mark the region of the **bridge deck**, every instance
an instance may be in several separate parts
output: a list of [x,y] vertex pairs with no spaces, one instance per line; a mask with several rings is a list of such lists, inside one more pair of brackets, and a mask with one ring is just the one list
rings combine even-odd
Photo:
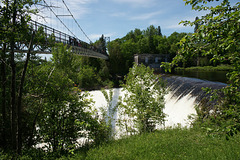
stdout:
[[[34,50],[33,52],[40,54],[51,54],[51,46],[47,45],[50,43],[46,41],[52,37],[54,38],[54,43],[62,43],[69,46],[70,47],[72,47],[72,52],[79,55],[84,56],[92,57],[97,58],[108,59],[108,54],[106,53],[104,53],[104,51],[95,47],[94,46],[87,43],[78,39],[53,28],[47,26],[43,24],[39,23],[35,21],[31,21],[30,20],[29,25],[32,29],[36,31],[41,28],[44,32],[46,37],[45,36],[46,42],[46,46],[43,48],[39,46],[41,45],[35,44],[34,46]],[[26,44],[20,44],[26,46],[16,48],[15,52],[26,52],[27,50]]]

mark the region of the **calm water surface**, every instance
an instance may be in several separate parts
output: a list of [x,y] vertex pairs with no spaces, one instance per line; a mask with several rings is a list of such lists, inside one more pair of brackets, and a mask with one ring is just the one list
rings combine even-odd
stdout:
[[201,79],[206,80],[218,82],[227,83],[227,79],[226,77],[227,71],[176,71],[172,74],[181,76],[185,77],[189,77]]

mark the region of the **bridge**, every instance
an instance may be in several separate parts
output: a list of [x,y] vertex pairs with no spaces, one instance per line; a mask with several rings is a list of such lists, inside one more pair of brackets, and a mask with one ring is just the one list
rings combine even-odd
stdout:
[[[70,14],[69,16],[73,18],[75,22],[84,34],[90,41],[90,44],[87,43],[77,38],[74,33],[70,30],[53,10],[53,7],[47,4],[48,3],[44,0],[43,0],[46,6],[67,29],[71,32],[73,36],[70,35],[56,29],[40,23],[31,19],[28,23],[29,33],[35,31],[35,33],[39,32],[40,30],[43,35],[44,38],[43,42],[37,42],[33,43],[33,50],[32,52],[40,54],[51,54],[51,50],[53,46],[54,43],[61,43],[68,46],[70,48],[71,46],[71,51],[76,54],[78,55],[97,58],[105,59],[105,61],[109,57],[107,53],[106,54],[106,49],[102,49],[104,48],[100,46],[97,47],[93,45],[91,41],[87,36],[78,23],[72,14],[70,10],[66,4],[64,0],[62,0],[62,1],[64,5],[67,9]],[[15,45],[15,52],[22,53],[26,53],[28,49],[28,43],[30,42],[17,42]],[[3,47],[1,46],[0,46],[1,49]],[[30,35],[25,35],[28,36]]]
[[[44,47],[38,44],[34,44],[34,50],[33,52],[40,54],[51,54],[51,47],[50,42],[47,41],[52,38],[54,39],[54,43],[62,43],[65,45],[67,45],[72,48],[72,52],[78,55],[91,57],[95,58],[108,59],[108,55],[103,49],[99,48],[98,48],[79,39],[75,37],[69,35],[60,31],[43,24],[37,22],[32,20],[32,21],[29,22],[30,30],[37,31],[40,29],[42,29],[44,31],[45,37],[46,42]],[[19,43],[19,44],[15,51],[18,52],[26,52],[27,50],[27,44],[23,43]]]

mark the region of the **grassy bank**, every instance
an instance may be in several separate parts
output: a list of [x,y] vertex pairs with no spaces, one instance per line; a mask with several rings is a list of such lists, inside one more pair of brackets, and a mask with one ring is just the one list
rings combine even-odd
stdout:
[[167,129],[169,130],[164,130],[138,136],[134,136],[124,139],[112,142],[108,144],[103,145],[97,148],[89,150],[85,159],[82,155],[76,155],[74,159],[83,159],[92,160],[97,159],[101,160],[130,159],[143,159],[148,160],[157,159],[172,160],[176,159],[178,160],[185,159],[183,160],[190,159],[194,160],[219,159],[225,160],[228,159],[240,159],[240,146],[239,135],[233,138],[228,141],[224,138],[216,138],[210,137],[200,131],[196,130],[180,129]]
[[194,71],[229,71],[233,70],[233,67],[229,65],[219,65],[215,67],[213,66],[205,66],[201,67],[199,66],[195,67],[191,67],[185,68],[179,67],[175,68],[175,70],[179,70]]

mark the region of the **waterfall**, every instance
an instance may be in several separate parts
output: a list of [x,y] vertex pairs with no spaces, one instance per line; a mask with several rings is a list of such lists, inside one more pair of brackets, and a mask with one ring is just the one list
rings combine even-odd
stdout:
[[[165,119],[165,126],[158,126],[158,128],[169,127],[175,127],[180,125],[182,127],[189,127],[191,121],[188,119],[189,115],[196,114],[195,106],[207,95],[203,92],[202,88],[207,87],[214,89],[219,89],[227,85],[226,84],[218,82],[207,81],[194,78],[190,78],[177,76],[162,76],[162,79],[167,82],[168,93],[165,97],[165,107],[163,111],[167,115]],[[106,107],[107,103],[101,91],[91,91],[92,98],[95,102],[95,106],[97,109]],[[113,101],[111,107],[113,107],[117,104],[117,99],[118,101],[119,96],[125,96],[121,88],[113,88]],[[117,120],[119,117],[118,110],[115,111],[117,112],[112,115],[114,115],[112,123],[112,127],[117,131],[115,132],[119,132],[123,131],[116,126]],[[117,137],[122,134],[121,133],[117,133]],[[112,110],[109,107],[107,110]],[[109,92],[109,90],[106,91]]]
[[178,76],[163,76],[162,78],[167,82],[167,86],[169,91],[167,95],[165,97],[165,107],[164,112],[168,115],[166,119],[165,125],[168,127],[172,127],[180,125],[184,127],[188,127],[191,122],[188,117],[193,114],[193,115],[196,114],[195,106],[200,103],[203,98],[208,98],[206,94],[202,89],[207,87],[213,89],[220,89],[226,86],[226,84],[218,82],[214,82],[195,78],[182,77]]
[[[196,114],[195,105],[200,103],[203,98],[207,96],[203,91],[202,88],[207,87],[214,89],[218,89],[222,88],[226,86],[226,84],[218,82],[207,81],[194,78],[190,78],[177,76],[172,76],[162,75],[162,79],[166,81],[168,90],[168,94],[165,95],[165,107],[163,111],[167,115],[165,119],[165,126],[157,126],[157,128],[172,127],[180,126],[183,127],[189,127],[191,122],[188,117],[189,115]],[[116,110],[115,113],[111,114],[113,106],[116,106],[119,97],[125,94],[122,90],[122,88],[113,88],[113,99],[111,104],[107,109],[107,103],[103,95],[100,90],[90,91],[90,96],[95,102],[94,107],[101,115],[101,108],[105,110],[108,115],[112,118],[111,124],[113,131],[115,134],[114,138],[118,139],[125,135],[126,131],[118,127],[117,121],[120,117],[119,110]],[[87,138],[79,138],[78,141],[79,145],[84,144]],[[41,148],[49,144],[44,143],[40,143],[35,146],[37,148]],[[109,93],[109,90],[106,91]]]

